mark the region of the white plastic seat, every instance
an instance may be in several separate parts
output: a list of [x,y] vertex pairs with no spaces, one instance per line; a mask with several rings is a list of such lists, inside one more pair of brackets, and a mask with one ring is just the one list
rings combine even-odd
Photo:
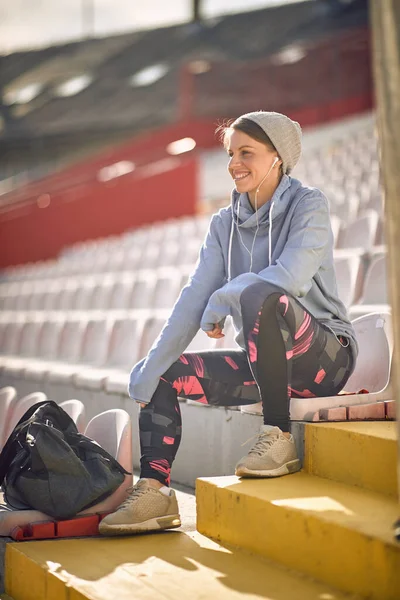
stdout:
[[179,253],[177,259],[176,265],[190,265],[192,271],[198,258],[200,250],[202,245],[203,239],[198,237],[188,238],[179,238]]
[[153,269],[158,267],[159,263],[160,252],[161,252],[160,244],[153,241],[149,239],[143,249],[140,262],[141,268],[146,269]]
[[140,358],[139,354],[141,339],[145,323],[144,315],[142,311],[137,311],[129,316],[116,319],[110,336],[108,353],[104,367],[83,370],[75,376],[74,382],[77,387],[95,390],[99,390],[104,387],[105,381],[109,378],[123,376],[127,376],[133,366]]
[[54,364],[52,370],[47,373],[46,380],[52,383],[67,383],[72,381],[75,374],[83,370],[87,366],[99,366],[104,364],[107,353],[108,344],[112,325],[112,321],[105,318],[105,314],[97,318],[94,317],[84,321],[84,332],[81,351],[76,357],[76,361],[60,364]]
[[169,311],[154,311],[146,322],[144,328],[139,351],[140,357],[146,356],[152,345],[160,333],[169,315]]
[[5,441],[7,440],[16,425],[27,410],[37,403],[40,402],[46,401],[47,399],[46,395],[42,392],[34,392],[18,400],[12,404],[12,409],[10,412],[8,425],[6,427]]
[[142,326],[139,337],[140,339],[138,346],[136,348],[136,360],[128,365],[126,371],[119,370],[107,376],[104,385],[107,392],[110,393],[126,395],[129,381],[129,374],[131,369],[137,361],[145,357],[161,331],[171,311],[155,311],[150,313],[144,313],[142,319]]
[[65,316],[61,313],[52,313],[52,318],[44,322],[40,332],[36,357],[29,360],[20,374],[24,380],[33,381],[42,381],[46,373],[51,367],[54,361],[58,358],[62,332],[65,322]]
[[92,295],[91,300],[90,310],[105,310],[109,308],[112,294],[115,283],[115,277],[109,275],[103,277],[101,281],[95,284]]
[[179,269],[170,267],[168,268],[164,268],[159,271],[153,292],[151,306],[156,309],[171,309],[178,297],[181,287],[181,275]]
[[85,431],[86,424],[85,417],[85,407],[83,403],[79,400],[75,399],[71,399],[60,403],[59,406],[69,415],[76,425],[79,432],[82,433]]
[[17,301],[19,294],[21,286],[21,282],[9,282],[3,291],[2,298],[2,310],[16,310]]
[[160,268],[170,267],[177,264],[179,260],[180,250],[180,246],[176,239],[173,239],[161,244],[161,250],[159,254],[156,266]]
[[0,368],[2,363],[1,362],[5,357],[14,356],[18,354],[20,342],[22,331],[24,324],[24,320],[19,318],[15,316],[14,320],[4,323],[4,327],[2,332],[2,342],[0,360]]
[[25,323],[22,328],[19,347],[18,350],[18,356],[13,356],[0,358],[0,363],[3,368],[2,372],[5,377],[9,377],[18,378],[25,367],[29,358],[30,357],[34,357],[37,353],[39,336],[43,325],[42,319],[34,318],[35,317]]
[[335,258],[334,263],[339,297],[345,305],[347,307],[357,301],[360,296],[362,287],[364,271],[362,257],[353,255],[343,258]]
[[61,330],[58,355],[51,361],[46,361],[43,365],[44,370],[40,370],[40,379],[46,379],[57,368],[61,370],[64,367],[69,370],[71,364],[75,364],[79,362],[81,354],[84,334],[87,326],[87,321],[81,318],[79,314],[72,313],[68,318]]
[[352,318],[374,312],[389,312],[388,299],[386,263],[386,256],[381,256],[374,259],[370,265],[366,275],[362,296],[358,303],[352,306],[349,311]]
[[92,418],[88,424],[84,432],[86,436],[94,440],[115,458],[129,474],[125,475],[125,480],[113,494],[100,503],[83,512],[82,510],[82,514],[111,511],[116,509],[126,498],[128,488],[132,486],[133,480],[132,470],[133,466],[132,447],[132,427],[130,418],[128,413],[121,409],[112,409],[99,414]]
[[378,212],[371,210],[367,210],[363,216],[358,218],[352,223],[342,230],[339,241],[339,248],[363,248],[366,250],[370,250],[376,242],[379,217]]
[[134,278],[131,274],[128,276],[124,276],[116,281],[113,287],[110,298],[109,309],[111,310],[126,309],[130,309],[130,300],[133,294]]
[[77,279],[70,277],[64,282],[63,287],[58,298],[54,308],[57,310],[62,310],[66,311],[70,310],[74,307],[75,303],[75,299],[78,292],[79,287],[79,283]]
[[95,288],[96,282],[93,277],[89,277],[84,279],[79,282],[78,288],[75,294],[73,299],[73,303],[71,307],[74,310],[85,311],[90,309]]
[[31,311],[44,311],[46,302],[46,297],[49,293],[53,282],[49,281],[43,281],[37,282],[32,285],[33,289],[31,293],[30,293],[28,306],[22,307],[19,302],[17,308],[19,310],[27,309]]
[[156,282],[156,274],[154,271],[142,270],[137,272],[134,283],[129,306],[130,309],[147,309],[152,305],[152,301]]
[[[385,400],[390,400],[393,396],[390,383],[391,367],[393,352],[393,339],[390,313],[376,313],[362,316],[352,322],[354,327],[359,346],[359,353],[354,371],[345,386],[344,390],[353,394],[319,398],[292,398],[290,404],[290,416],[292,420],[306,420],[320,409],[359,404],[372,403]],[[356,394],[362,389],[367,389],[369,394]]]
[[64,281],[57,278],[55,280],[50,282],[44,295],[43,302],[43,306],[42,310],[46,311],[50,311],[57,310],[58,306],[59,306],[60,298],[63,292],[64,285]]
[[8,386],[0,389],[0,450],[1,450],[6,440],[6,435],[7,425],[9,421],[13,408],[14,403],[17,401],[17,393],[15,388],[11,386]]

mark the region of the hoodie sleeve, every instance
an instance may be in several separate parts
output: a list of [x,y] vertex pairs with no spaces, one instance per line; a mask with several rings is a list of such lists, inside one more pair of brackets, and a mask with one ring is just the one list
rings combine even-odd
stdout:
[[224,261],[218,231],[221,221],[221,215],[217,214],[212,217],[206,238],[200,250],[199,257],[193,272],[174,306],[171,314],[158,337],[153,344],[147,356],[135,365],[130,373],[129,392],[130,397],[141,402],[148,403],[156,390],[160,378],[185,350],[199,329],[201,317],[212,293],[223,285],[225,278],[225,272]]
[[213,293],[201,320],[201,327],[205,330],[210,329],[210,324],[218,322],[228,315],[234,312],[240,312],[240,297],[242,292],[248,285],[264,280],[281,288],[294,297],[301,297],[306,295],[311,288],[312,280],[322,263],[329,247],[332,234],[327,200],[320,190],[306,195],[299,201],[292,217],[288,238],[283,251],[274,264],[262,270],[258,273],[247,273],[239,275],[220,289]]

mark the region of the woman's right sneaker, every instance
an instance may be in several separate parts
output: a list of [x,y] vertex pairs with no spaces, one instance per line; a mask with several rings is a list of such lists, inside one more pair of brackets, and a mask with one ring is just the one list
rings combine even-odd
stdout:
[[127,499],[118,507],[116,511],[103,518],[99,525],[99,534],[110,536],[117,535],[130,535],[150,531],[154,531],[180,527],[181,523],[176,496],[174,491],[171,488],[168,495],[149,485],[148,479],[141,479],[133,487]]

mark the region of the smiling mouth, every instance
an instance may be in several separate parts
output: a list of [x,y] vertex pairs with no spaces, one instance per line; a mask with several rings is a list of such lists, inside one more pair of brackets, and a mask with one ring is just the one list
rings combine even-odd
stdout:
[[243,174],[235,176],[234,177],[234,181],[237,182],[242,180],[246,178],[251,174],[249,173],[245,173],[247,174]]

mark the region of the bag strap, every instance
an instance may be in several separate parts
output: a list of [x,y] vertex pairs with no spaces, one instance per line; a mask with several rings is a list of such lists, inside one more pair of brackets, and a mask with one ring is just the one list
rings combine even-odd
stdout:
[[126,471],[124,467],[109,453],[101,446],[91,439],[87,437],[82,434],[76,433],[78,434],[69,434],[68,437],[71,437],[77,441],[77,446],[81,447],[81,448],[94,451],[110,461],[121,473],[126,474],[131,474],[130,472]]

